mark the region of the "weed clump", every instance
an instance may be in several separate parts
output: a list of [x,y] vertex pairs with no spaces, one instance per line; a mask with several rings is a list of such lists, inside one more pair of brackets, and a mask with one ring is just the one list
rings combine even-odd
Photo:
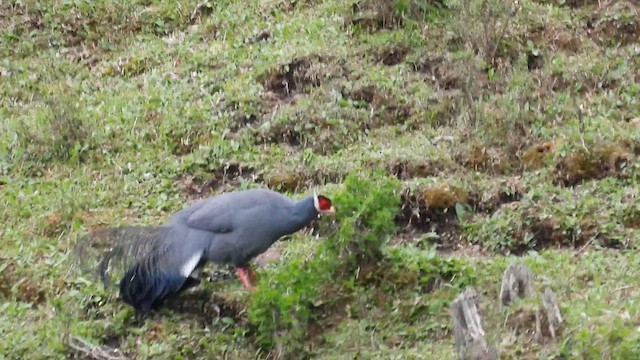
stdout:
[[515,5],[499,1],[490,0],[490,1],[475,0],[473,1],[454,1],[451,6],[453,11],[457,14],[455,20],[455,30],[456,34],[470,50],[485,62],[485,64],[497,67],[501,61],[499,56],[501,49],[506,48],[506,40],[509,34],[512,30],[510,25],[518,9]]
[[12,288],[18,280],[18,277],[15,270],[15,262],[7,259],[1,259],[0,268],[0,295],[4,297],[9,297],[11,294],[11,290]]
[[566,186],[573,186],[588,180],[601,179],[608,176],[625,177],[628,165],[634,157],[633,153],[622,146],[614,144],[598,144],[591,150],[584,148],[579,148],[556,160],[555,168],[556,172],[554,182]]
[[639,12],[636,5],[628,1],[620,1],[607,6],[607,9],[602,13],[595,11],[590,22],[594,30],[590,34],[593,40],[605,44],[608,42],[619,44],[624,46],[638,42],[638,38],[640,35],[640,22],[638,19]]
[[522,157],[522,165],[525,170],[533,170],[538,169],[544,166],[549,155],[553,153],[556,147],[556,143],[552,141],[548,141],[541,144],[536,145],[526,151]]
[[275,189],[279,189],[285,191],[296,191],[302,186],[305,179],[303,177],[301,173],[295,172],[287,171],[283,169],[278,169],[271,172],[266,176],[264,180],[266,185],[270,188]]
[[211,166],[204,169],[194,166],[181,175],[177,181],[188,197],[192,199],[198,199],[206,197],[212,192],[217,193],[221,193],[230,189],[238,188],[244,182],[256,182],[262,180],[261,176],[257,174],[255,169],[248,165],[235,161],[222,162],[216,167]]
[[345,18],[345,23],[357,26],[370,32],[375,32],[384,29],[391,29],[401,27],[404,22],[400,13],[396,10],[395,1],[391,0],[378,1],[364,0],[353,4],[352,9],[352,13]]
[[383,95],[375,98],[375,103],[369,103],[347,99],[332,99],[328,94],[314,93],[307,96],[301,97],[294,103],[289,103],[275,111],[273,117],[261,124],[254,140],[258,144],[265,143],[285,144],[291,146],[309,148],[319,155],[333,154],[364,138],[372,129],[379,129],[389,125],[413,126],[406,120],[410,114],[408,107]]
[[377,61],[387,66],[393,66],[399,64],[404,61],[405,57],[410,51],[410,46],[403,44],[396,45],[386,46],[378,50],[376,55]]
[[350,273],[354,271],[360,266],[371,263],[375,263],[382,258],[382,248],[390,235],[396,232],[396,226],[394,219],[400,204],[400,182],[396,179],[380,175],[377,184],[372,184],[368,181],[351,174],[345,179],[344,188],[337,196],[341,199],[339,203],[339,208],[345,215],[340,221],[340,226],[336,232],[330,236],[325,244],[329,253],[341,260],[344,266],[343,273]]
[[[483,217],[476,217],[462,224],[461,229],[465,231],[470,242],[478,244],[486,249],[499,253],[521,254],[527,251],[554,248],[581,248],[591,244],[607,248],[624,248],[628,246],[632,230],[625,225],[630,218],[624,215],[633,213],[633,206],[619,205],[619,200],[601,196],[597,191],[619,187],[615,179],[609,180],[600,180],[598,184],[585,185],[579,189],[564,188],[551,186],[543,189],[529,191],[513,206],[502,206],[489,216]],[[575,191],[583,191],[584,195],[579,199],[574,198]]]
[[457,203],[463,204],[468,202],[469,196],[466,191],[458,187],[446,183],[438,185],[422,190],[422,199],[427,207],[439,209],[446,209],[454,207]]
[[96,141],[92,136],[93,128],[89,121],[79,113],[74,99],[65,93],[66,89],[59,89],[56,95],[48,95],[44,100],[46,107],[36,114],[36,122],[19,121],[15,123],[13,142],[9,144],[10,154],[14,164],[21,163],[36,173],[47,165],[57,161],[70,161],[81,162],[87,159],[89,152],[96,147]]
[[379,128],[388,125],[401,125],[413,129],[418,126],[408,121],[412,114],[412,104],[394,94],[370,84],[356,85],[352,87],[351,84],[343,85],[341,92],[343,97],[339,102],[340,107],[346,107],[350,106],[361,109],[369,108],[370,112],[367,120],[363,122],[362,131],[367,131],[374,128]]
[[[409,278],[415,280],[418,284],[410,284],[414,286],[418,285],[421,290],[426,293],[431,291],[443,283],[449,283],[461,289],[476,282],[476,275],[472,268],[458,258],[446,258],[441,256],[432,248],[426,251],[412,246],[407,247],[389,248],[387,254],[387,258],[391,267],[386,276],[393,278],[403,274],[410,274]],[[402,283],[398,281],[386,282],[387,286],[392,285],[394,292],[397,288],[396,284]]]
[[473,142],[467,150],[462,153],[457,157],[460,163],[466,167],[478,171],[492,172],[499,173],[507,173],[510,168],[510,159],[504,152],[504,151],[497,148],[484,146],[477,142]]
[[406,19],[422,19],[427,12],[445,6],[445,2],[440,0],[362,0],[355,2],[352,6],[352,12],[345,17],[345,24],[351,25],[355,25],[362,29],[372,33],[385,29],[395,29],[404,26]]
[[628,196],[633,200],[629,200],[633,203],[629,206],[622,208],[622,222],[626,228],[635,229],[640,229],[640,204],[635,203],[635,194]]
[[37,305],[43,303],[46,299],[46,294],[44,290],[39,288],[32,280],[26,277],[21,277],[17,272],[15,262],[11,260],[0,261],[0,297],[10,298],[14,298],[18,301],[22,301],[32,303]]
[[281,191],[296,192],[310,187],[315,185],[327,183],[338,183],[342,181],[345,176],[346,171],[339,169],[327,167],[321,165],[315,166],[306,163],[304,166],[298,166],[293,168],[279,167],[265,172],[263,181],[269,188],[281,190]]
[[436,175],[440,171],[442,171],[443,165],[439,163],[432,164],[427,162],[423,163],[417,163],[404,160],[398,160],[387,166],[389,173],[401,180],[408,180],[414,178],[423,178]]

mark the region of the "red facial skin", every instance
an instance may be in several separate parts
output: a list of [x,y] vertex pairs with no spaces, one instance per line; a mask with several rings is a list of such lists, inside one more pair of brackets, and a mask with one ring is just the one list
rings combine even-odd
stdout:
[[318,198],[319,208],[324,211],[328,210],[330,209],[332,205],[331,201],[327,198],[323,196],[318,196]]

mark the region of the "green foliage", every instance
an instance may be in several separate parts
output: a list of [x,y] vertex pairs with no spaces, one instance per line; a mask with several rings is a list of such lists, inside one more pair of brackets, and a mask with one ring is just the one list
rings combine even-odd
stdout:
[[351,272],[363,265],[374,263],[382,258],[382,247],[396,228],[394,220],[399,208],[400,200],[399,192],[401,183],[396,179],[384,176],[380,174],[357,174],[353,173],[345,178],[342,189],[334,195],[337,209],[339,226],[338,230],[329,237],[325,243],[329,251],[339,256],[344,256],[345,272]]
[[327,286],[331,278],[331,272],[324,260],[317,260],[306,262],[299,260],[294,260],[283,267],[269,278],[261,282],[251,301],[248,312],[249,319],[256,329],[256,337],[258,342],[262,347],[269,348],[279,345],[284,347],[293,353],[302,351],[303,343],[309,323],[314,318],[313,305],[317,303],[321,297],[323,288]]
[[415,248],[385,249],[386,240],[397,229],[394,220],[398,210],[400,184],[398,180],[379,173],[350,173],[344,181],[343,187],[331,195],[337,211],[338,227],[324,241],[324,247],[309,261],[295,259],[262,282],[249,307],[249,319],[256,329],[257,341],[265,348],[279,347],[287,349],[287,353],[299,353],[304,350],[304,341],[308,334],[308,326],[313,322],[318,322],[323,314],[317,310],[322,309],[324,316],[351,293],[361,291],[352,283],[353,273],[364,267],[378,267],[389,271],[373,272],[371,276],[389,279],[392,283],[385,282],[386,287],[404,286],[406,277],[419,279],[410,285],[429,291],[439,282],[451,282],[461,288],[474,282],[474,272],[466,263],[457,259],[440,257],[434,250],[425,251]]
[[[462,225],[468,236],[469,240],[495,252],[506,253],[515,253],[552,246],[562,246],[579,247],[588,242],[607,247],[622,248],[632,245],[629,240],[633,235],[633,229],[624,226],[633,220],[634,205],[625,201],[629,190],[624,180],[608,178],[597,182],[590,182],[583,184],[577,189],[552,186],[540,186],[528,192],[520,202],[518,207],[504,207],[486,217],[477,217]],[[578,191],[582,196],[576,197]]]
[[113,0],[109,1],[84,2],[80,1],[46,2],[16,1],[14,7],[15,17],[23,21],[10,22],[0,30],[0,39],[9,46],[0,46],[0,54],[27,56],[38,51],[45,50],[47,46],[62,47],[71,47],[82,43],[97,46],[99,50],[111,50],[128,35],[140,32],[162,36],[187,25],[190,12],[184,11],[182,7],[194,7],[198,2],[185,1],[178,7],[171,1],[125,1]]
[[68,93],[69,88],[59,87],[54,90],[55,94],[45,96],[45,107],[37,110],[33,115],[34,122],[20,120],[10,121],[10,136],[14,140],[8,143],[8,161],[25,166],[29,169],[38,169],[41,165],[59,161],[70,161],[76,163],[85,159],[89,151],[96,147],[95,140],[92,136],[92,124],[85,118],[77,98]]
[[387,248],[387,257],[395,271],[413,271],[417,272],[419,279],[419,285],[428,289],[433,287],[436,282],[446,282],[462,290],[466,287],[473,285],[476,281],[476,274],[472,266],[463,259],[452,257],[446,257],[441,255],[433,248],[426,250],[410,246],[397,248]]

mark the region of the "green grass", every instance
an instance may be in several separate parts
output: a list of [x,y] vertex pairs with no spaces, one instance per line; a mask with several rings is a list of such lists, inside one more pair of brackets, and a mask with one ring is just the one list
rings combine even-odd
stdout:
[[[602,6],[574,1],[523,1],[518,9],[505,9],[500,1],[486,1],[493,14],[457,1],[393,0],[215,1],[196,9],[198,1],[104,1],[10,1],[0,5],[0,198],[0,239],[0,353],[7,358],[69,358],[68,338],[78,336],[96,345],[115,346],[132,358],[261,358],[291,355],[281,346],[264,346],[260,325],[246,315],[267,303],[283,304],[287,299],[267,290],[284,289],[300,280],[325,278],[295,270],[325,246],[307,230],[275,245],[280,259],[259,268],[261,303],[235,280],[211,280],[139,327],[131,309],[117,299],[117,291],[74,269],[72,248],[77,238],[100,226],[159,224],[194,199],[231,189],[265,186],[299,197],[316,188],[344,199],[345,177],[374,170],[399,179],[396,225],[378,233],[385,256],[377,271],[361,268],[363,280],[350,270],[312,296],[317,303],[292,346],[313,358],[456,358],[448,306],[468,284],[478,289],[488,337],[506,358],[638,359],[638,261],[634,253],[640,239],[640,209],[638,205],[640,137],[640,71],[638,6],[628,1]],[[532,343],[505,318],[529,310],[536,300],[521,301],[502,314],[496,304],[501,273],[511,262],[522,260],[534,271],[537,288],[550,287],[556,293],[566,324],[560,338],[542,344]],[[343,245],[352,237],[332,220],[322,220],[317,229],[321,238]],[[433,274],[428,287],[418,279]],[[371,229],[357,222],[363,234]]]

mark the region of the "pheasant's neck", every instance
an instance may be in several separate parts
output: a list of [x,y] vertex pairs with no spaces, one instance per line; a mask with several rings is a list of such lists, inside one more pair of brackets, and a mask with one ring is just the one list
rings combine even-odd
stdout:
[[309,224],[312,220],[317,218],[318,213],[314,205],[314,198],[312,195],[304,198],[296,202],[292,210],[292,215],[290,220],[291,226],[291,232],[295,232],[301,229]]

